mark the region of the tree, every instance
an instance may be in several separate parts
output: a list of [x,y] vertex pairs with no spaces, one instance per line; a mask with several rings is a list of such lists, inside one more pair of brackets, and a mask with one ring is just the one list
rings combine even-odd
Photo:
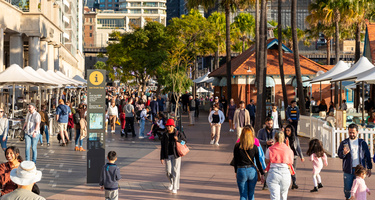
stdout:
[[282,0],[278,0],[278,27],[277,25],[278,33],[278,43],[279,61],[279,65],[280,75],[282,86],[283,97],[285,109],[287,104],[288,106],[288,100],[286,87],[285,80],[283,65],[283,51],[282,46],[283,42],[282,29],[282,23],[281,25],[282,19],[282,11],[281,13],[282,7]]
[[251,0],[199,0],[187,0],[187,4],[189,8],[199,8],[197,7],[202,6],[207,10],[210,8],[214,8],[218,3],[225,10],[226,28],[226,51],[227,57],[226,61],[227,73],[227,100],[231,99],[231,77],[232,79],[231,72],[231,50],[230,29],[230,13],[238,8],[246,7],[253,1]]
[[252,14],[248,13],[241,13],[234,18],[234,22],[232,23],[232,27],[239,36],[239,38],[242,42],[242,52],[246,51],[245,50],[245,43],[255,36],[255,20]]
[[224,13],[214,12],[208,17],[208,21],[212,24],[213,28],[213,33],[215,36],[215,41],[217,45],[217,48],[215,52],[215,58],[214,62],[215,64],[214,69],[216,69],[220,67],[219,64],[220,60],[219,59],[219,55],[225,48],[225,37],[226,39],[225,33],[226,35],[225,17]]
[[297,87],[299,102],[300,112],[303,116],[305,113],[305,101],[303,89],[302,77],[300,65],[299,56],[298,42],[297,33],[297,18],[296,14],[297,10],[297,0],[292,0],[291,13],[291,19],[293,42],[293,47],[295,70],[296,73]]

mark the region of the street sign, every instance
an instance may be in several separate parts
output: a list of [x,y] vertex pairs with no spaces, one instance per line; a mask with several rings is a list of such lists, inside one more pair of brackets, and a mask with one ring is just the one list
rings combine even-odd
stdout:
[[105,163],[105,118],[105,91],[106,81],[105,83],[106,71],[104,70],[87,70],[88,75],[87,92],[87,105],[87,160],[87,183],[99,183],[100,176],[100,172]]

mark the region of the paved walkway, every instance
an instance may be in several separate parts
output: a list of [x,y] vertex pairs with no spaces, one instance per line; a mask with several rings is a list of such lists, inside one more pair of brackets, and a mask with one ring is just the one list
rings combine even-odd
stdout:
[[[226,199],[231,200],[239,198],[234,171],[229,164],[232,158],[233,145],[235,141],[235,133],[229,133],[228,122],[222,126],[222,135],[219,147],[209,144],[210,138],[210,129],[207,122],[207,113],[202,113],[195,126],[187,126],[187,116],[184,116],[184,129],[188,139],[188,145],[192,151],[182,159],[181,180],[180,190],[176,196],[167,191],[168,184],[165,176],[164,169],[159,160],[160,152],[160,144],[158,140],[152,141],[145,139],[122,139],[119,135],[119,129],[115,135],[107,134],[106,151],[115,150],[120,155],[116,165],[121,166],[121,173],[123,178],[120,182],[121,188],[120,193],[120,199],[200,199],[205,200],[213,199],[222,200]],[[44,172],[42,181],[38,184],[45,198],[60,200],[66,199],[73,200],[91,199],[90,200],[104,199],[104,192],[101,192],[96,184],[86,184],[86,156],[84,152],[73,152],[74,145],[70,144],[66,147],[59,147],[54,135],[51,147],[38,147],[38,154],[37,167]],[[313,188],[312,177],[312,164],[308,159],[303,163],[299,160],[297,166],[297,184],[301,187],[297,190],[290,190],[288,199],[320,200],[343,199],[343,178],[341,168],[341,160],[329,158],[329,166],[323,169],[321,174],[324,187],[317,193],[308,192]],[[262,191],[258,182],[255,193],[255,199],[270,199],[268,190]],[[11,138],[9,143],[17,145],[21,150],[21,154],[24,155],[24,143]],[[375,177],[366,179],[367,186],[375,192]],[[307,139],[302,139],[303,151],[307,150]],[[0,160],[5,160],[4,156],[0,156]],[[146,130],[150,129],[148,124]]]

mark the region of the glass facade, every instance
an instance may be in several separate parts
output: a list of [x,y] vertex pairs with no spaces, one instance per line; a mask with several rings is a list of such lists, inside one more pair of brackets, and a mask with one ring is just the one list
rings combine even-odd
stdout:
[[129,10],[131,14],[141,14],[141,9],[131,9]]
[[100,27],[105,29],[109,28],[110,29],[115,28],[119,28],[124,29],[125,27],[125,20],[123,19],[98,19],[98,24],[99,24],[103,25]]
[[144,9],[144,14],[158,14],[158,10],[156,9]]

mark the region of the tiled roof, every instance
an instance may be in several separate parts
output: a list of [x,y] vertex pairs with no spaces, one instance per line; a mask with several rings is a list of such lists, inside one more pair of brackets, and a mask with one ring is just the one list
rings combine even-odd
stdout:
[[[231,67],[232,75],[238,76],[239,75],[256,75],[255,57],[255,53],[254,48],[249,48],[249,49],[237,57],[232,60]],[[321,65],[305,57],[300,55],[300,61],[301,71],[302,75],[315,75],[319,71],[323,71],[325,72],[329,70],[334,66],[330,65]],[[280,71],[279,70],[278,54],[278,50],[274,49],[268,49],[267,54],[267,75],[279,75]],[[284,63],[284,75],[295,75],[294,58],[293,53],[283,53]],[[215,77],[226,76],[226,64],[223,64],[220,68],[210,73],[209,77]],[[250,73],[248,71],[250,67]]]
[[375,23],[367,23],[367,29],[369,44],[370,49],[371,53],[372,63],[375,63]]

